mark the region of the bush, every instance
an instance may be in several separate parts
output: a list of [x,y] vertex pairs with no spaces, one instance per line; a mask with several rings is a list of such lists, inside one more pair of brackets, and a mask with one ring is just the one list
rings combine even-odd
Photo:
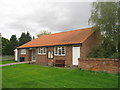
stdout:
[[104,49],[100,46],[95,46],[97,47],[92,48],[91,52],[89,53],[88,57],[93,58],[104,58],[105,57],[105,53]]
[[113,53],[113,55],[111,55],[111,58],[120,58],[120,53]]
[[101,45],[97,46],[93,48],[92,49],[88,56],[90,58],[120,58],[120,54],[118,55],[119,54],[115,52],[114,48],[113,48],[109,46],[108,47],[106,46]]

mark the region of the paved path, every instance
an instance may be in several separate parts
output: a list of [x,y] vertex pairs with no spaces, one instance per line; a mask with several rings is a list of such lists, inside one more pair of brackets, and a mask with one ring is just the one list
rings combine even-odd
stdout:
[[5,64],[1,64],[0,67],[4,66],[8,66],[18,64],[30,63],[28,62],[16,62],[18,63],[13,63]]

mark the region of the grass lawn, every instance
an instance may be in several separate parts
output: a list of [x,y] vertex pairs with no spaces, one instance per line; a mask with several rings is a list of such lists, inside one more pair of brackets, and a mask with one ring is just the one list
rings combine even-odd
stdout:
[[0,64],[4,64],[15,63],[15,61],[13,60],[6,60],[4,61],[0,61]]
[[3,88],[117,88],[118,86],[118,76],[116,75],[99,72],[86,71],[77,69],[67,69],[51,67],[45,67],[36,65],[28,64],[22,64],[18,65],[15,65],[2,67],[3,71],[3,84],[2,82]]

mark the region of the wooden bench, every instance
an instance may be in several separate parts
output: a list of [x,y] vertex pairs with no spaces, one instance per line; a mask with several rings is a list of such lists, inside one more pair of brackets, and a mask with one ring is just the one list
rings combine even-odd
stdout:
[[65,65],[65,60],[55,60],[55,61],[54,65],[60,67],[64,67]]

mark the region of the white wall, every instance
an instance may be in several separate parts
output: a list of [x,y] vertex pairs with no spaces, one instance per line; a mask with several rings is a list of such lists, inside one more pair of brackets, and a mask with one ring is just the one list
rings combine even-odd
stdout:
[[16,48],[14,51],[15,61],[18,61],[18,50]]

